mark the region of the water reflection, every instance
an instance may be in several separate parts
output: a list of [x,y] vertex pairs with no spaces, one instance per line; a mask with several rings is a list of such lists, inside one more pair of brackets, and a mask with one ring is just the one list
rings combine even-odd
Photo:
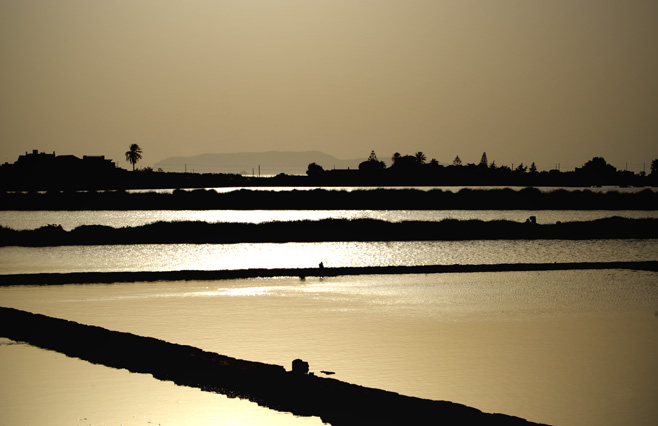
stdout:
[[[654,425],[658,410],[654,402],[658,381],[655,361],[658,357],[658,295],[655,272],[609,271],[572,271],[346,277],[305,280],[285,278],[198,282],[2,288],[0,296],[3,305],[198,347],[231,356],[283,365],[298,357],[310,362],[312,371],[335,370],[337,379],[417,396],[460,402],[490,412],[505,412],[541,422],[564,425]],[[142,414],[130,403],[109,395],[117,411]],[[35,373],[58,365],[42,359],[31,367]],[[36,386],[29,373],[22,379]],[[36,394],[45,399],[49,408],[47,391]],[[65,386],[60,395],[73,391]],[[167,390],[162,398],[172,400]],[[106,400],[89,404],[107,405]]]
[[306,426],[323,424],[318,418],[300,417],[264,408],[245,400],[232,399],[220,394],[202,392],[198,389],[177,386],[173,383],[155,380],[149,375],[131,373],[85,362],[56,353],[0,339],[0,370],[3,384],[0,388],[0,425],[123,425],[127,426],[178,425],[198,426],[217,425],[235,426],[242,425],[258,426],[263,425],[293,425]]
[[328,267],[407,265],[581,262],[632,261],[656,260],[658,256],[658,239],[641,240],[489,240],[402,242],[329,242],[319,243],[197,244],[33,247],[0,247],[0,273],[72,272],[206,270],[265,268],[316,268],[321,261]]
[[[214,187],[202,188],[206,190],[212,190],[221,193],[243,190],[258,191],[310,191],[318,189],[332,191],[346,191],[382,189],[393,190],[403,190],[407,189],[421,191],[439,190],[456,193],[464,189],[479,190],[483,191],[490,190],[497,190],[505,188],[517,191],[528,188],[524,186],[394,186],[390,187],[336,186],[296,186],[292,187],[272,186],[253,186],[251,187]],[[556,190],[577,191],[587,190],[593,192],[616,192],[629,193],[640,192],[647,188],[640,187],[599,186],[601,187],[535,187],[533,188],[543,192],[551,192]],[[129,190],[126,192],[142,193],[146,192],[169,193],[173,193],[176,189],[139,189],[135,190]],[[190,191],[197,190],[196,189],[189,189]]]

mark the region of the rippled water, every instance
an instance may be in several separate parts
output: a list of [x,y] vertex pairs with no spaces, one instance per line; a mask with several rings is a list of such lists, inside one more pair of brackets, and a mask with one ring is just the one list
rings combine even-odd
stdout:
[[[384,187],[342,186],[337,187],[333,186],[322,187],[308,186],[285,187],[277,186],[255,186],[253,187],[221,187],[203,188],[206,190],[213,190],[221,193],[247,189],[251,191],[304,191],[320,189],[330,191],[347,191],[381,189],[397,190],[408,189],[422,191],[439,190],[456,193],[464,189],[479,190],[483,191],[487,190],[510,189],[517,191],[527,188],[523,186],[402,186]],[[653,190],[652,188],[636,187],[604,186],[598,187],[535,187],[534,189],[544,192],[552,192],[557,190],[574,191],[609,192],[632,193],[643,191],[647,189]],[[128,192],[147,192],[172,193],[176,189],[140,189],[136,190],[128,190]]]
[[[654,425],[658,421],[658,367],[658,273],[607,270],[340,277],[302,280],[292,278],[56,286],[24,286],[0,288],[1,305],[195,346],[231,356],[287,366],[298,356],[310,363],[312,371],[333,370],[337,379],[421,397],[454,401],[490,412],[501,412],[555,425]],[[128,245],[122,246],[0,247],[0,273],[314,267],[322,260],[326,266],[458,264],[658,260],[658,240],[500,241],[483,240],[442,242]],[[249,425],[318,425],[319,419],[298,417],[265,409],[255,404],[155,380],[151,377],[95,365],[0,338],[0,424]],[[326,217],[377,217],[385,220],[498,219],[522,220],[535,214],[539,223],[590,219],[613,215],[655,217],[655,212],[538,212],[526,211],[345,212],[153,212],[0,212],[0,225],[29,230],[53,222],[68,229],[84,224],[131,226],[162,220],[251,221],[318,219]]]
[[485,240],[463,241],[280,243],[220,244],[160,244],[40,247],[0,247],[0,273],[128,271],[210,270],[264,268],[300,268],[317,267],[320,261],[329,267],[404,265],[530,263],[658,260],[658,239],[640,240]]

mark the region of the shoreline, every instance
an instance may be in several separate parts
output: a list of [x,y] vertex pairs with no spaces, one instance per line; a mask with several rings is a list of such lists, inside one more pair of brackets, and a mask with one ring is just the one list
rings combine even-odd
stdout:
[[437,222],[418,221],[389,222],[376,219],[332,219],[255,223],[215,223],[187,221],[181,222],[159,222],[132,227],[117,228],[100,225],[83,225],[66,232],[61,225],[51,225],[32,230],[16,230],[0,226],[0,246],[19,246],[38,247],[68,245],[172,244],[176,243],[207,244],[264,243],[351,241],[412,241],[522,239],[556,239],[571,240],[594,239],[647,239],[658,238],[658,219],[636,219],[613,217],[577,222],[560,222],[553,224],[538,224],[532,216],[525,223],[506,220],[485,221],[445,219]]
[[33,285],[98,284],[140,282],[175,281],[204,281],[237,279],[284,277],[332,277],[354,275],[390,275],[456,273],[503,272],[609,269],[625,269],[658,272],[658,261],[617,261],[613,262],[531,263],[497,264],[469,264],[398,266],[336,267],[314,268],[282,268],[266,269],[262,268],[227,270],[192,270],[158,271],[106,272],[37,273],[0,275],[0,286]]
[[0,336],[64,354],[90,362],[137,373],[150,374],[156,379],[173,382],[179,385],[246,399],[268,408],[304,416],[316,416],[335,426],[370,424],[409,424],[444,421],[454,423],[485,425],[526,425],[537,424],[518,417],[496,413],[491,414],[457,403],[411,397],[388,391],[365,387],[315,375],[294,367],[300,360],[294,360],[292,372],[281,366],[237,359],[189,346],[171,343],[157,339],[102,328],[0,306]]

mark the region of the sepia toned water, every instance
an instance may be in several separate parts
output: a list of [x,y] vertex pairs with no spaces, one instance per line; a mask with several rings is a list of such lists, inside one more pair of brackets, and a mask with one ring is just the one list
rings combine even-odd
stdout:
[[[654,425],[658,417],[658,364],[658,274],[650,272],[604,270],[328,277],[324,278],[289,278],[52,286],[0,287],[0,305],[180,343],[239,358],[282,365],[289,369],[293,358],[308,360],[312,371],[331,370],[339,380],[425,398],[454,401],[488,412],[500,412],[555,425]],[[593,240],[585,241],[486,241],[440,242],[191,245],[80,246],[41,248],[0,247],[0,273],[201,269],[228,269],[280,267],[339,266],[639,260],[658,260],[658,240]],[[0,338],[0,424],[249,425],[322,424],[318,418],[302,418],[260,407],[252,403],[156,380],[149,376],[104,367]]]
[[[447,192],[457,193],[464,189],[480,191],[507,189],[518,191],[528,188],[524,186],[481,186],[386,186],[374,187],[352,186],[291,186],[287,187],[281,186],[225,187],[212,187],[202,188],[205,190],[211,190],[220,193],[224,193],[243,190],[256,191],[273,191],[277,192],[294,191],[310,191],[314,190],[337,191],[345,191],[345,192],[382,189],[387,190],[405,190],[428,191],[437,190]],[[597,193],[617,192],[620,193],[635,193],[647,190],[653,191],[655,189],[650,187],[609,186],[568,187],[547,187],[539,186],[532,189],[542,192],[553,192],[558,190],[567,191],[587,191]],[[133,193],[172,193],[179,189],[166,188],[164,189],[138,189],[126,190],[126,192]],[[188,191],[193,191],[197,189],[182,189]]]
[[479,240],[455,241],[349,242],[294,243],[204,244],[153,244],[86,246],[32,247],[0,247],[0,273],[5,274],[47,272],[45,273],[134,271],[219,270],[262,268],[313,268],[321,262],[327,267],[394,266],[470,264],[641,261],[658,260],[658,240],[648,239],[627,240]]
[[[658,277],[656,273],[609,270],[340,277],[320,279],[275,278],[205,282],[176,282],[0,288],[2,305],[193,346],[231,356],[287,366],[298,356],[310,363],[311,371],[330,370],[336,379],[416,396],[458,402],[490,412],[503,412],[546,423],[564,425],[655,424],[658,414],[655,398],[658,387]],[[0,423],[5,424],[319,424],[319,420],[273,412],[250,403],[158,381],[146,376],[94,365],[58,354],[7,341],[0,345],[3,387],[0,402]]]

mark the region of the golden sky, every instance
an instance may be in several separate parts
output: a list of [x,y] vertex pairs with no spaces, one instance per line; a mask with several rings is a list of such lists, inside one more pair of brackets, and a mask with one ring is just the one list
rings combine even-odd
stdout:
[[654,0],[56,0],[0,0],[0,162],[12,162],[31,149],[75,155],[104,155],[129,168],[122,155],[131,143],[137,143],[144,149],[144,166],[171,156],[210,153],[279,150],[319,150],[340,158],[366,158],[372,149],[388,164],[393,153],[411,154],[419,150],[445,164],[458,155],[465,162],[478,162],[483,151],[499,165],[535,162],[540,169],[572,169],[599,155],[617,167],[640,171],[658,156],[658,2]]

